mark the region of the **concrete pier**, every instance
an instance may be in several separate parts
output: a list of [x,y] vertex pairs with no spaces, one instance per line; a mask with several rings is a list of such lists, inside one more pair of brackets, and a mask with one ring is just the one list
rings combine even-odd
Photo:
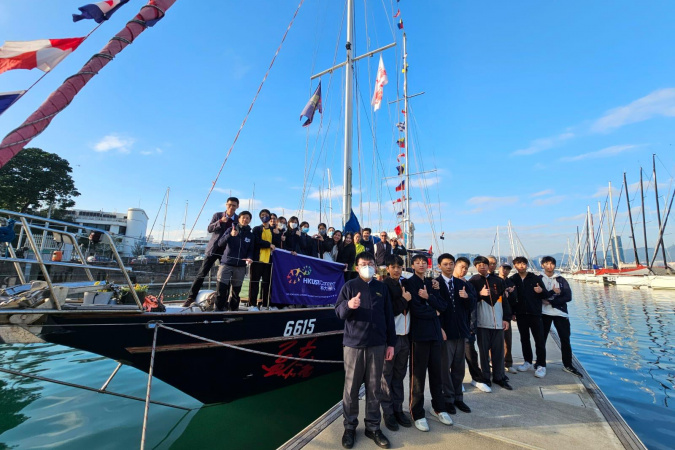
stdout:
[[[545,378],[536,378],[532,370],[516,374],[508,373],[514,391],[507,391],[493,384],[493,393],[484,393],[473,387],[467,370],[464,382],[465,389],[464,400],[473,411],[467,414],[459,411],[453,416],[454,426],[446,426],[435,420],[428,413],[431,402],[427,384],[425,405],[431,432],[421,432],[414,427],[388,431],[382,422],[382,430],[391,442],[391,448],[460,449],[486,448],[495,449],[509,449],[518,448],[541,449],[567,448],[574,449],[602,449],[645,448],[576,360],[577,365],[587,377],[583,380],[562,370],[561,353],[554,336],[549,336],[547,343],[547,374]],[[344,430],[340,403],[284,445],[283,449],[327,449],[341,448],[341,437]],[[378,448],[373,441],[365,437],[363,422],[365,403],[363,398],[360,403],[360,414],[355,449]],[[513,335],[513,350],[514,362],[517,366],[523,362],[518,331],[515,327]],[[406,381],[406,402],[408,397]]]

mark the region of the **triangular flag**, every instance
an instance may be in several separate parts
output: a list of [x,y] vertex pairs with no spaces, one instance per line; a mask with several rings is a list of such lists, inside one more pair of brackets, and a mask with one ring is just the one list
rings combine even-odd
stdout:
[[397,25],[398,29],[402,29],[404,28],[402,19],[400,19]]
[[0,115],[16,102],[26,91],[20,91],[0,93]]
[[400,15],[400,9],[398,9],[396,13],[393,17],[394,18],[398,18]]
[[85,19],[93,19],[97,23],[101,23],[106,20],[107,20],[122,6],[130,0],[107,0],[86,5],[78,8],[82,14],[73,14],[73,22]]
[[395,191],[397,192],[405,190],[405,180],[403,180],[400,184],[396,186]]
[[384,66],[381,54],[380,57],[375,85],[375,89],[371,103],[375,112],[380,108],[381,101],[383,96],[383,88],[388,82],[386,71]]
[[313,95],[308,102],[301,113],[300,120],[303,116],[307,118],[306,122],[301,126],[305,127],[312,123],[315,110],[322,114],[321,89],[321,81],[319,84]]
[[46,39],[31,41],[6,41],[4,46],[0,47],[0,73],[15,69],[32,69],[37,68],[47,73],[77,48],[85,39],[85,37],[78,38],[52,39]]

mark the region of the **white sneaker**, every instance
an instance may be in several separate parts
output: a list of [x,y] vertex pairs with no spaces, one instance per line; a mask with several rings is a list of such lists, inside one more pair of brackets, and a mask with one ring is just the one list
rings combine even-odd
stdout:
[[260,311],[260,310],[257,306],[253,306],[248,308],[248,311]]
[[532,364],[528,362],[524,362],[522,365],[518,366],[517,370],[520,372],[525,372],[532,368]]
[[518,374],[518,370],[514,367],[507,367],[509,368],[505,368],[505,371],[508,373]]
[[421,431],[426,432],[428,432],[430,429],[427,421],[425,417],[421,419],[417,420],[414,423],[416,428]]
[[473,386],[485,393],[490,393],[492,392],[491,387],[486,384],[481,382],[477,382],[474,380],[471,381],[472,386]]
[[437,420],[446,425],[453,425],[453,423],[452,419],[448,413],[447,412],[443,412],[437,413],[433,408],[430,412],[432,417],[436,418]]
[[546,373],[546,367],[541,366],[536,369],[534,376],[538,378],[542,378],[545,377]]

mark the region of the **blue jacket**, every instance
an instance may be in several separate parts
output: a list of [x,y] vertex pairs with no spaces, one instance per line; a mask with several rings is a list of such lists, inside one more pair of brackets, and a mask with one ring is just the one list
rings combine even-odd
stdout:
[[[570,286],[564,277],[560,276],[555,277],[555,278],[559,285],[561,293],[557,294],[553,291],[547,291],[543,282],[539,284],[544,290],[547,294],[548,300],[552,307],[557,309],[567,314],[568,314],[567,303],[572,300],[572,295]],[[543,278],[540,274],[539,279]]]
[[[467,286],[468,282],[455,277],[452,278],[454,292],[451,299],[447,285],[442,275],[435,279],[439,282],[440,288],[439,295],[448,305],[447,309],[441,313],[440,317],[441,327],[445,332],[448,340],[463,339],[469,339],[471,335],[469,319],[472,307],[472,290]],[[468,295],[468,298],[462,298],[459,294],[463,287]]]
[[[437,312],[441,312],[445,311],[447,307],[447,303],[439,297],[438,291],[433,290],[431,280],[424,280],[415,274],[408,279],[401,281],[407,291],[411,293],[412,298],[410,302],[410,314],[411,322],[410,335],[413,342],[436,341],[442,341],[442,336],[440,322]],[[425,286],[426,287],[429,299],[424,299],[417,292]]]
[[218,255],[222,255],[223,251],[223,248],[219,247],[218,242],[224,232],[227,228],[231,227],[233,223],[237,223],[238,217],[235,213],[233,219],[229,219],[224,223],[220,222],[220,218],[226,213],[223,212],[216,212],[213,216],[207,228],[208,232],[212,234],[207,245],[205,256]]
[[[355,348],[373,347],[382,345],[395,346],[396,340],[395,324],[388,290],[384,283],[373,279],[368,284],[359,277],[345,283],[341,290],[335,307],[337,316],[345,321],[343,341],[344,346]],[[361,307],[355,309],[349,308],[348,301],[360,292]]]
[[222,235],[218,242],[219,247],[224,249],[221,263],[233,266],[241,267],[246,265],[245,259],[253,259],[254,243],[254,236],[250,228],[246,231],[241,230],[237,236],[232,236],[231,233],[233,227],[229,227]]

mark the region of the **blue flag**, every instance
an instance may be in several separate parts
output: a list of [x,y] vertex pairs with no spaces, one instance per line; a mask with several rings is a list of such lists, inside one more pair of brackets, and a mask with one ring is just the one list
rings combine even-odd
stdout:
[[23,91],[8,92],[4,93],[0,93],[0,115],[16,102],[26,91],[22,90]]
[[315,91],[315,92],[301,113],[300,120],[303,116],[307,118],[306,122],[301,126],[305,127],[312,123],[315,110],[322,114],[321,88],[321,81]]
[[344,264],[337,263],[301,255],[294,255],[287,251],[278,249],[272,252],[272,280],[271,303],[284,304],[319,305],[335,304],[339,293],[344,283]]
[[361,227],[357,218],[353,211],[354,210],[351,210],[350,217],[346,224],[344,226],[344,234],[348,232],[355,233],[355,232],[359,232],[361,231]]
[[86,5],[78,8],[82,14],[73,14],[73,23],[84,19],[92,19],[97,23],[101,23],[106,20],[107,20],[123,5],[130,0],[106,0],[108,1],[103,1]]

